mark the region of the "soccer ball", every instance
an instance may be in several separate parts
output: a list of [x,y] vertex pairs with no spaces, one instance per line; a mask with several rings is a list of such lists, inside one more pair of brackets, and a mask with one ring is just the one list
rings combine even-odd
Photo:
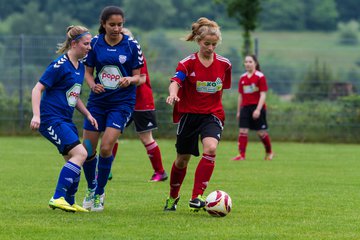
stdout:
[[225,192],[220,190],[218,190],[211,192],[207,197],[205,203],[205,208],[208,213],[212,216],[217,217],[223,217],[227,215],[231,210],[232,206],[232,201],[229,195]]

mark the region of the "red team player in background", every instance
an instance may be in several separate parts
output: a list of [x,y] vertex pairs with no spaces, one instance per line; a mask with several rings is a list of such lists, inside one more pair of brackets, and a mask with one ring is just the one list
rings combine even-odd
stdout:
[[178,123],[176,144],[177,156],[172,166],[170,178],[170,196],[166,199],[165,211],[175,211],[180,197],[179,192],[187,171],[187,166],[190,159],[191,155],[199,156],[199,147],[198,147],[199,135],[203,146],[203,154],[195,172],[194,187],[193,185],[192,196],[189,202],[189,206],[192,211],[197,211],[204,208],[205,204],[205,200],[202,196],[210,180],[215,166],[216,150],[221,137],[225,115],[222,104],[222,97],[223,89],[229,89],[231,86],[231,64],[229,60],[215,53],[215,49],[221,41],[221,34],[220,29],[217,23],[206,18],[202,17],[192,24],[192,32],[187,36],[186,41],[195,41],[199,46],[199,51],[190,55],[178,63],[175,75],[171,80],[169,88],[169,95],[165,101],[171,105],[175,103],[174,110],[174,122]]
[[265,160],[272,160],[273,155],[270,138],[267,131],[268,127],[266,117],[266,106],[265,101],[268,88],[265,75],[261,72],[259,63],[255,55],[247,55],[245,58],[244,64],[246,71],[240,78],[239,83],[239,92],[237,114],[237,118],[239,121],[239,130],[238,143],[239,155],[233,158],[233,160],[245,160],[245,156],[248,139],[248,135],[249,129],[256,130],[259,137],[264,145],[266,153]]

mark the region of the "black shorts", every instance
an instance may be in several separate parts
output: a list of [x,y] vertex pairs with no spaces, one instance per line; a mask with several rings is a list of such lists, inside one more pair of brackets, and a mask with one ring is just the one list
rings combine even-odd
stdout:
[[137,133],[146,132],[153,130],[158,128],[156,118],[156,114],[155,110],[152,110],[148,111],[134,111],[132,117],[135,124],[135,128]]
[[266,111],[263,107],[261,110],[260,115],[258,119],[253,119],[252,115],[257,106],[258,105],[248,105],[250,106],[246,106],[242,107],[240,111],[239,128],[247,128],[253,130],[266,130],[268,127],[266,117]]
[[178,154],[191,154],[195,156],[199,156],[199,145],[198,147],[199,136],[200,134],[201,140],[207,137],[212,137],[220,141],[221,135],[223,128],[222,122],[218,118],[213,115],[209,114],[186,114],[181,117],[177,130],[177,137],[176,148]]

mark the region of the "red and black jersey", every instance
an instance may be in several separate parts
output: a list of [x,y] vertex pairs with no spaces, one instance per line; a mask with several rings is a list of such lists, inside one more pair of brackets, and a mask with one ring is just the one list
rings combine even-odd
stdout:
[[140,73],[142,74],[146,74],[146,82],[137,87],[136,92],[136,98],[135,111],[144,111],[155,110],[154,98],[153,97],[152,91],[149,74],[148,73],[147,65],[145,57],[144,58],[144,66],[140,69]]
[[[249,77],[247,73],[245,73],[240,77],[238,90],[241,95],[242,95],[242,99],[241,106],[254,105],[258,104],[260,97],[260,92],[266,92],[268,89],[267,83],[265,75],[261,72],[260,71],[256,71]],[[266,108],[265,104],[263,108]]]
[[201,63],[198,57],[198,53],[193,53],[179,62],[174,76],[172,77],[171,81],[175,81],[179,84],[180,88],[178,95],[180,102],[176,103],[174,107],[174,122],[178,122],[182,114],[187,113],[212,114],[219,118],[223,123],[225,119],[225,115],[222,104],[222,97],[223,89],[229,89],[231,86],[231,71],[232,67],[230,61],[226,58],[214,53],[214,60],[210,66],[206,67]]

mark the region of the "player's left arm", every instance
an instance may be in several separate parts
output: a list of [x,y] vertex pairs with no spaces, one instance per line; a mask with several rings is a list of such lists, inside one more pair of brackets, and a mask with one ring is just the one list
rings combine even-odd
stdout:
[[263,107],[265,103],[266,97],[266,93],[265,91],[261,91],[260,93],[260,97],[256,108],[253,113],[253,117],[254,119],[258,119],[260,115],[261,111],[261,110]]
[[75,108],[88,119],[93,126],[97,129],[98,129],[98,125],[96,120],[91,114],[86,107],[80,98],[78,98],[77,101]]
[[130,84],[135,85],[140,85],[140,68],[136,69],[133,69],[132,72],[132,76],[123,77],[119,82],[119,87],[128,87]]

